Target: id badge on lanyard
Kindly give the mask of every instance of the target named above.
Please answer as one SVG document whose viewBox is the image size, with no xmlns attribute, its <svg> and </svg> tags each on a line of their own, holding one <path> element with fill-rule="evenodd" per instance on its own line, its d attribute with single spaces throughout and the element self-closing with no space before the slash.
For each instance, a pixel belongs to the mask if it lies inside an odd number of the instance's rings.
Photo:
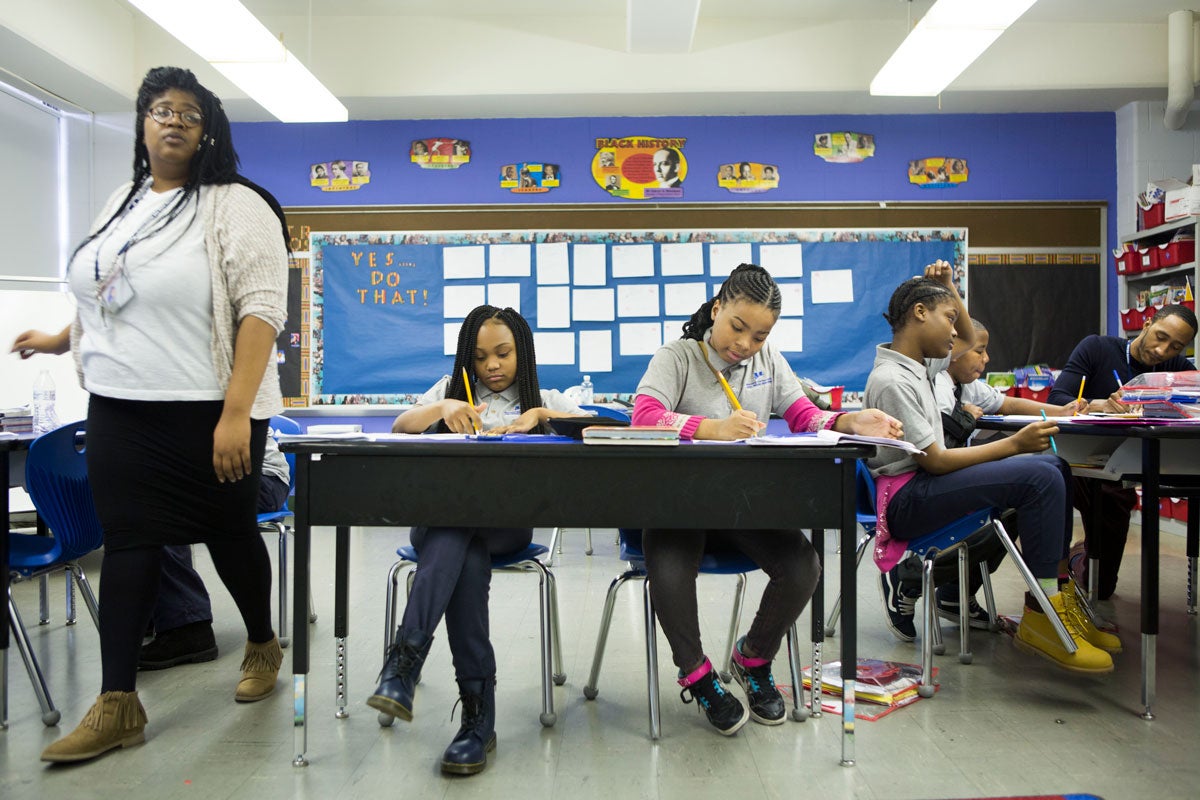
<svg viewBox="0 0 1200 800">
<path fill-rule="evenodd" d="M 104 315 L 115 315 L 130 301 L 134 298 L 135 292 L 126 269 L 123 255 L 118 261 L 114 268 L 97 286 L 97 300 Z"/>
</svg>

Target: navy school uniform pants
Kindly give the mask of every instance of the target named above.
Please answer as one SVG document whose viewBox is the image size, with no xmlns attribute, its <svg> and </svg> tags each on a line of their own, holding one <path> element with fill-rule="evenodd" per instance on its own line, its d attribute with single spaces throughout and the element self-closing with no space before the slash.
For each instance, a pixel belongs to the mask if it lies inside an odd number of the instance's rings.
<svg viewBox="0 0 1200 800">
<path fill-rule="evenodd" d="M 412 528 L 410 539 L 419 556 L 419 564 L 401 623 L 406 630 L 417 630 L 432 636 L 443 616 L 457 680 L 489 679 L 496 674 L 496 662 L 490 639 L 488 604 L 491 574 L 491 556 L 516 553 L 532 541 L 532 528 L 450 528 L 421 526 Z"/>
<path fill-rule="evenodd" d="M 745 637 L 747 647 L 760 658 L 773 659 L 789 629 L 812 597 L 820 575 L 820 563 L 815 550 L 801 530 L 696 530 L 650 529 L 643 533 L 643 545 L 651 595 L 657 617 L 670 645 L 674 663 L 683 673 L 692 672 L 704 659 L 699 627 L 696 585 L 700 561 L 706 551 L 738 551 L 754 561 L 769 577 L 752 624 Z"/>
<path fill-rule="evenodd" d="M 1057 577 L 1059 564 L 1068 554 L 1073 524 L 1071 468 L 1061 459 L 1049 453 L 1010 457 L 969 467 L 943 475 L 934 475 L 922 470 L 892 497 L 887 508 L 889 531 L 897 539 L 919 538 L 982 508 L 1015 509 L 1023 559 L 1036 579 Z"/>
</svg>

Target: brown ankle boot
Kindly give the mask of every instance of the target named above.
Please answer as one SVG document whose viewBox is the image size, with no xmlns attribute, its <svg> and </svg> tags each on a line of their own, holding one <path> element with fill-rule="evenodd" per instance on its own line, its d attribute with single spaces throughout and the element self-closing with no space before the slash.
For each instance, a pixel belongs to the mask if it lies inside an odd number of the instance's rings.
<svg viewBox="0 0 1200 800">
<path fill-rule="evenodd" d="M 101 694 L 74 731 L 46 747 L 40 756 L 43 761 L 61 763 L 88 760 L 115 748 L 131 746 L 145 742 L 144 729 L 148 719 L 135 691 L 131 692 L 112 691 Z"/>
<path fill-rule="evenodd" d="M 254 702 L 265 698 L 274 692 L 283 657 L 278 638 L 274 637 L 270 642 L 262 643 L 247 642 L 241 667 L 243 674 L 235 693 L 235 700 L 239 702 Z"/>
</svg>

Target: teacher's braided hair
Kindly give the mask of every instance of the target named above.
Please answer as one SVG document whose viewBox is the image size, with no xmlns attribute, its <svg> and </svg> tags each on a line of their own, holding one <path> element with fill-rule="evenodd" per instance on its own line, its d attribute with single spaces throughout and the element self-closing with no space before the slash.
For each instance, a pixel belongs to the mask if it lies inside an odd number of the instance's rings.
<svg viewBox="0 0 1200 800">
<path fill-rule="evenodd" d="M 151 176 L 148 150 L 145 143 L 144 126 L 152 103 L 166 92 L 173 89 L 187 92 L 195 95 L 204 119 L 200 145 L 189 166 L 189 177 L 180 195 L 173 201 L 169 210 L 154 229 L 161 230 L 182 213 L 195 197 L 200 186 L 240 184 L 253 190 L 264 200 L 279 219 L 284 245 L 290 250 L 286 219 L 281 207 L 271 193 L 238 173 L 239 159 L 232 143 L 229 120 L 219 98 L 200 83 L 190 70 L 176 67 L 156 67 L 148 71 L 139 89 L 136 102 L 135 136 L 132 185 L 128 193 L 112 216 L 94 233 L 90 235 L 76 248 L 76 252 L 106 230 L 118 219 Z"/>
<path fill-rule="evenodd" d="M 891 327 L 892 332 L 895 333 L 902 329 L 908 320 L 911 309 L 918 303 L 922 303 L 931 309 L 951 298 L 951 292 L 945 285 L 931 278 L 919 276 L 907 280 L 898 286 L 891 297 L 887 312 L 882 314 Z"/>
<path fill-rule="evenodd" d="M 447 398 L 467 402 L 467 397 L 463 380 L 463 369 L 470 376 L 475 376 L 475 355 L 479 330 L 488 321 L 494 321 L 504 324 L 512 332 L 516 348 L 517 371 L 515 381 L 518 391 L 521 413 L 542 406 L 532 331 L 524 318 L 512 308 L 500 308 L 489 305 L 482 305 L 475 308 L 468 314 L 459 331 L 456 356 L 446 393 Z M 451 432 L 443 419 L 438 426 L 438 432 Z M 533 433 L 546 433 L 545 424 L 533 429 Z"/>
<path fill-rule="evenodd" d="M 701 306 L 683 326 L 683 339 L 703 340 L 704 334 L 713 324 L 712 310 L 715 301 L 719 300 L 723 305 L 738 300 L 746 300 L 766 307 L 778 317 L 782 304 L 782 294 L 775 281 L 765 269 L 757 265 L 744 263 L 736 267 L 721 286 L 716 296 Z"/>
</svg>

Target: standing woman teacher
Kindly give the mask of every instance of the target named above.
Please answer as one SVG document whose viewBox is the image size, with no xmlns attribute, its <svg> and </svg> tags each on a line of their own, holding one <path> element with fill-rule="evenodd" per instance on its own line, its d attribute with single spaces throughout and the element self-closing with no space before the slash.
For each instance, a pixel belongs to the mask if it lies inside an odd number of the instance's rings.
<svg viewBox="0 0 1200 800">
<path fill-rule="evenodd" d="M 167 67 L 150 69 L 138 91 L 133 181 L 115 192 L 70 263 L 68 281 L 79 308 L 68 338 L 59 333 L 52 349 L 73 352 L 89 401 L 86 451 L 90 481 L 105 540 L 100 589 L 101 694 L 75 731 L 44 749 L 42 760 L 56 762 L 83 761 L 115 748 L 142 743 L 147 717 L 136 693 L 137 653 L 158 593 L 162 545 L 204 542 L 244 620 L 248 639 L 235 699 L 244 702 L 259 700 L 273 692 L 283 655 L 270 621 L 271 568 L 266 548 L 256 529 L 255 506 L 269 417 L 283 409 L 272 351 L 286 317 L 287 233 L 280 207 L 267 192 L 239 175 L 227 117 L 219 100 L 187 70 Z"/>
</svg>

